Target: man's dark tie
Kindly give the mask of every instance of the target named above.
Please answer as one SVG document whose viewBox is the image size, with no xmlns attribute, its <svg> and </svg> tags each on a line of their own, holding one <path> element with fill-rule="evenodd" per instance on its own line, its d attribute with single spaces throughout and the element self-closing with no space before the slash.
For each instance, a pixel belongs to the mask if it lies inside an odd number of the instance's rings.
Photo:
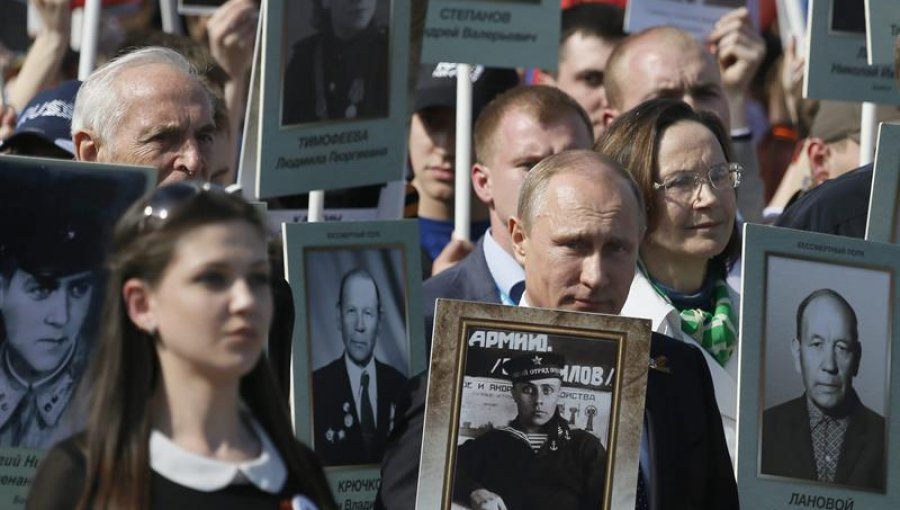
<svg viewBox="0 0 900 510">
<path fill-rule="evenodd" d="M 518 282 L 511 287 L 509 294 L 511 300 L 513 304 L 518 305 L 524 292 L 525 288 L 525 280 Z"/>
<path fill-rule="evenodd" d="M 371 450 L 373 445 L 376 431 L 373 408 L 369 396 L 368 388 L 369 382 L 369 374 L 365 371 L 362 372 L 360 381 L 361 391 L 360 407 L 361 407 L 360 425 L 363 439 L 366 445 L 367 449 Z"/>
</svg>

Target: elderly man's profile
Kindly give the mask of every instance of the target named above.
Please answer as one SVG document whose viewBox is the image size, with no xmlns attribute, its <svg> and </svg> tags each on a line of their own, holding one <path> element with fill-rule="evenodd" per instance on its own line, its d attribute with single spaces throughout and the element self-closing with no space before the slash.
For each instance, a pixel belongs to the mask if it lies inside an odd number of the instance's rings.
<svg viewBox="0 0 900 510">
<path fill-rule="evenodd" d="M 387 27 L 379 25 L 376 14 L 381 3 L 390 0 L 311 0 L 312 22 L 315 32 L 299 41 L 291 48 L 284 74 L 282 112 L 282 125 L 289 125 L 329 120 L 386 117 L 388 110 L 388 79 L 389 73 L 388 56 L 389 40 Z"/>
<path fill-rule="evenodd" d="M 865 340 L 859 338 L 856 312 L 846 299 L 836 291 L 827 288 L 817 290 L 805 297 L 798 306 L 796 317 L 796 337 L 790 342 L 795 370 L 801 377 L 805 392 L 797 398 L 764 410 L 761 444 L 761 473 L 836 484 L 883 492 L 885 488 L 885 425 L 883 417 L 865 406 L 852 386 L 859 369 Z"/>
<path fill-rule="evenodd" d="M 313 373 L 314 427 L 314 448 L 325 466 L 375 464 L 380 462 L 387 436 L 393 426 L 396 412 L 396 398 L 406 380 L 405 376 L 391 366 L 376 359 L 375 348 L 381 331 L 382 315 L 381 295 L 374 278 L 366 270 L 357 268 L 349 271 L 341 278 L 337 304 L 337 327 L 343 347 L 343 354 Z"/>
<path fill-rule="evenodd" d="M 542 508 L 561 510 L 596 510 L 602 507 L 607 455 L 598 438 L 583 430 L 571 428 L 559 411 L 557 404 L 561 396 L 562 372 L 565 362 L 563 356 L 550 352 L 530 352 L 513 357 L 504 363 L 503 368 L 510 378 L 512 395 L 518 413 L 507 426 L 494 428 L 458 447 L 453 495 L 455 501 L 473 508 L 504 508 L 511 510 Z"/>
</svg>

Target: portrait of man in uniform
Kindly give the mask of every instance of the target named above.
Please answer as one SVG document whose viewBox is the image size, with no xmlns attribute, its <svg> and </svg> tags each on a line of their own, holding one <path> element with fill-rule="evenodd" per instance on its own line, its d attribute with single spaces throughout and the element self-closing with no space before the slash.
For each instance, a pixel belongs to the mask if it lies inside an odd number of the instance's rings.
<svg viewBox="0 0 900 510">
<path fill-rule="evenodd" d="M 343 354 L 313 372 L 313 393 L 314 449 L 325 466 L 378 464 L 381 460 L 387 436 L 393 426 L 401 387 L 406 381 L 405 375 L 390 365 L 376 358 L 375 352 L 382 330 L 383 312 L 381 291 L 372 275 L 365 269 L 355 268 L 343 274 L 340 280 L 336 310 L 336 328 L 343 346 Z"/>
<path fill-rule="evenodd" d="M 597 437 L 581 429 L 571 428 L 569 423 L 560 413 L 559 403 L 562 392 L 562 370 L 566 363 L 562 355 L 552 352 L 528 352 L 511 358 L 502 365 L 511 382 L 510 393 L 518 413 L 504 426 L 495 427 L 458 446 L 453 487 L 453 501 L 472 509 L 487 509 L 504 508 L 508 510 L 547 508 L 557 510 L 599 510 L 605 495 L 606 451 Z"/>
<path fill-rule="evenodd" d="M 823 287 L 808 294 L 799 304 L 796 311 L 796 336 L 789 342 L 793 365 L 802 382 L 804 393 L 796 398 L 768 408 L 763 414 L 760 456 L 762 474 L 788 477 L 884 492 L 886 483 L 885 428 L 884 418 L 863 403 L 853 386 L 854 378 L 858 375 L 866 341 L 860 337 L 857 313 L 845 297 L 833 289 Z"/>
<path fill-rule="evenodd" d="M 0 340 L 0 446 L 45 449 L 78 430 L 81 424 L 73 409 L 72 401 L 89 359 L 102 290 L 101 266 L 112 224 L 124 208 L 145 190 L 142 176 L 131 191 L 126 191 L 127 181 L 118 182 L 119 173 L 106 170 L 104 176 L 88 178 L 68 168 L 46 170 L 38 162 L 26 167 L 17 166 L 24 158 L 10 158 L 0 174 Z M 121 178 L 131 178 L 122 171 Z"/>
<path fill-rule="evenodd" d="M 386 117 L 388 113 L 389 81 L 389 31 L 386 23 L 379 21 L 378 13 L 389 11 L 389 0 L 310 0 L 306 10 L 313 32 L 287 48 L 287 64 L 284 70 L 282 98 L 282 125 L 294 125 L 329 120 L 348 120 Z M 297 33 L 289 12 L 286 21 L 285 34 Z"/>
</svg>

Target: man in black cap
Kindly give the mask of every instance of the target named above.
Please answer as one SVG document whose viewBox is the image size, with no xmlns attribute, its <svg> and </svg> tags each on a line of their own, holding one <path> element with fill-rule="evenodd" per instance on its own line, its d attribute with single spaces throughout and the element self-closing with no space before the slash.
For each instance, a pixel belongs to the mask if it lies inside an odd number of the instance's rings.
<svg viewBox="0 0 900 510">
<path fill-rule="evenodd" d="M 500 508 L 510 510 L 533 508 L 575 509 L 594 510 L 601 508 L 604 492 L 606 453 L 598 438 L 580 429 L 570 429 L 567 421 L 560 416 L 557 407 L 561 386 L 561 371 L 566 362 L 561 355 L 550 352 L 529 352 L 510 359 L 502 366 L 512 382 L 511 393 L 517 408 L 517 416 L 507 426 L 493 429 L 475 439 L 463 443 L 458 450 L 454 488 L 454 499 L 475 509 Z"/>
<path fill-rule="evenodd" d="M 452 63 L 422 64 L 419 69 L 413 114 L 411 118 L 408 145 L 410 184 L 415 188 L 418 200 L 417 211 L 423 257 L 423 277 L 427 278 L 461 259 L 471 251 L 472 245 L 465 240 L 453 239 L 455 194 L 455 159 L 456 77 L 457 65 Z M 475 66 L 471 74 L 473 89 L 473 119 L 493 97 L 517 84 L 518 76 L 514 70 L 494 69 Z M 472 211 L 471 238 L 478 239 L 489 226 L 486 206 L 475 200 Z"/>
</svg>

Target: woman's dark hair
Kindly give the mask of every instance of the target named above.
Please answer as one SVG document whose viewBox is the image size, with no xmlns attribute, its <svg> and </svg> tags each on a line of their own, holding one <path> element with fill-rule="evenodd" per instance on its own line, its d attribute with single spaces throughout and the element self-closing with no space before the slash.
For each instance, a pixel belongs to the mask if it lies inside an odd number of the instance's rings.
<svg viewBox="0 0 900 510">
<path fill-rule="evenodd" d="M 172 259 L 178 241 L 195 229 L 208 224 L 243 220 L 257 229 L 262 240 L 267 236 L 263 221 L 255 208 L 242 199 L 218 190 L 202 191 L 180 204 L 164 220 L 144 214 L 153 197 L 135 203 L 119 221 L 113 234 L 112 247 L 107 264 L 108 280 L 101 320 L 98 348 L 83 385 L 87 402 L 85 490 L 78 503 L 78 509 L 119 508 L 140 509 L 149 507 L 150 465 L 148 446 L 153 416 L 153 400 L 160 382 L 160 367 L 153 336 L 138 328 L 129 318 L 122 294 L 123 284 L 131 278 L 138 278 L 153 286 L 159 282 Z M 241 398 L 254 417 L 271 437 L 287 468 L 289 480 L 296 481 L 298 489 L 323 509 L 335 508 L 321 470 L 313 458 L 293 436 L 286 406 L 280 397 L 268 363 L 262 355 L 256 365 L 240 381 Z"/>
<path fill-rule="evenodd" d="M 712 113 L 694 110 L 690 105 L 680 100 L 662 98 L 649 100 L 622 114 L 606 129 L 594 145 L 594 150 L 616 161 L 632 174 L 643 194 L 648 224 L 648 231 L 653 231 L 658 221 L 654 183 L 659 177 L 659 146 L 665 131 L 674 124 L 685 121 L 697 122 L 707 128 L 717 139 L 728 162 L 734 161 L 734 154 L 729 135 L 719 119 Z M 728 271 L 740 256 L 741 242 L 736 221 L 727 245 L 721 253 L 712 258 L 713 263 Z"/>
</svg>

